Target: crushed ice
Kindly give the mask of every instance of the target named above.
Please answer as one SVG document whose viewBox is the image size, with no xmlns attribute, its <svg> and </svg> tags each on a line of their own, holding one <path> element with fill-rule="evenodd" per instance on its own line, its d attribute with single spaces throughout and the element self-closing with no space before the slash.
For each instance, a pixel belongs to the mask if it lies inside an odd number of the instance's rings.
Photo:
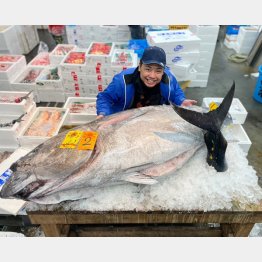
<svg viewBox="0 0 262 262">
<path fill-rule="evenodd" d="M 226 157 L 228 165 L 228 171 L 219 173 L 213 168 L 206 163 L 206 147 L 201 148 L 191 159 L 186 165 L 174 174 L 167 177 L 163 177 L 156 185 L 144 186 L 130 183 L 125 185 L 113 186 L 97 190 L 97 193 L 91 198 L 74 201 L 63 202 L 63 210 L 70 210 L 103 211 L 127 211 L 131 210 L 142 211 L 165 210 L 198 210 L 209 211 L 223 209 L 232 209 L 235 203 L 244 208 L 245 205 L 256 204 L 262 199 L 262 190 L 258 183 L 258 178 L 253 167 L 249 165 L 245 154 L 237 144 L 233 143 L 229 143 L 226 153 Z M 53 210 L 62 204 L 52 205 L 39 205 L 30 203 L 27 210 Z"/>
</svg>

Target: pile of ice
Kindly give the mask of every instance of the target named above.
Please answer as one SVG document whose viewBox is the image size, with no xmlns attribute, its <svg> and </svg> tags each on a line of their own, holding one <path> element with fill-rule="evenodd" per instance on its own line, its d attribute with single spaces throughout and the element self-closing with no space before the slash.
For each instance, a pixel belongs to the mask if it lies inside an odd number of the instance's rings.
<svg viewBox="0 0 262 262">
<path fill-rule="evenodd" d="M 254 169 L 249 164 L 244 153 L 238 145 L 234 143 L 230 143 L 227 148 L 226 155 L 228 166 L 227 172 L 217 172 L 214 168 L 209 166 L 206 161 L 206 148 L 204 147 L 197 152 L 185 166 L 171 176 L 163 177 L 156 185 L 138 185 L 130 183 L 125 185 L 113 186 L 102 189 L 98 189 L 95 195 L 90 198 L 75 201 L 63 202 L 63 210 L 109 211 L 126 211 L 133 210 L 142 211 L 165 210 L 198 210 L 209 211 L 223 209 L 230 210 L 235 205 L 245 208 L 245 205 L 256 204 L 262 199 L 262 190 L 258 183 L 258 178 Z M 53 210 L 62 205 L 46 205 L 48 206 L 29 204 L 29 210 Z"/>
</svg>

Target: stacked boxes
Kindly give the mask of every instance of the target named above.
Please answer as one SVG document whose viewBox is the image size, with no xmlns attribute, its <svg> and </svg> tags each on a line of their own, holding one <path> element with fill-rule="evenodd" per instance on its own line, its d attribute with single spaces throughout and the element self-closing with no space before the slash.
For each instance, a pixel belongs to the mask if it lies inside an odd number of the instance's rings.
<svg viewBox="0 0 262 262">
<path fill-rule="evenodd" d="M 49 56 L 50 60 L 50 64 L 52 65 L 56 65 L 60 64 L 60 63 L 68 53 L 69 52 L 75 49 L 76 49 L 76 45 L 62 44 L 58 44 L 53 50 L 50 54 Z"/>
<path fill-rule="evenodd" d="M 158 46 L 164 49 L 166 53 L 167 57 L 167 65 L 177 78 L 178 81 L 191 80 L 195 78 L 196 72 L 194 69 L 195 64 L 199 61 L 199 50 L 201 39 L 194 34 L 189 30 L 168 30 L 164 31 L 149 31 L 147 35 L 147 40 L 150 46 Z"/>
<path fill-rule="evenodd" d="M 39 76 L 43 69 L 44 68 L 38 67 L 26 67 L 17 77 L 14 81 L 11 82 L 11 88 L 13 91 L 17 91 L 20 92 L 25 91 L 29 92 L 32 91 L 34 95 L 34 98 L 36 102 L 40 102 L 39 101 L 37 94 L 36 78 Z"/>
<path fill-rule="evenodd" d="M 0 26 L 0 53 L 14 54 L 19 55 L 23 54 L 27 54 L 39 43 L 39 39 L 37 31 L 35 26 L 25 25 L 17 26 L 19 25 L 15 25 L 10 26 Z"/>
<path fill-rule="evenodd" d="M 242 125 L 245 121 L 247 116 L 247 112 L 245 108 L 242 104 L 240 100 L 234 97 L 231 105 L 229 109 L 228 115 L 231 120 L 232 123 L 224 124 L 222 127 L 221 131 L 224 136 L 228 142 L 237 142 L 238 144 L 247 155 L 249 150 L 249 149 L 252 143 L 251 142 Z M 207 97 L 205 98 L 204 98 L 202 103 L 202 107 L 207 108 L 209 107 L 212 102 L 216 103 L 218 105 L 222 102 L 223 98 Z"/>
<path fill-rule="evenodd" d="M 81 48 L 86 48 L 93 42 L 127 42 L 131 37 L 130 31 L 128 25 L 118 25 L 120 26 L 112 25 L 67 25 L 66 30 L 68 42 L 70 44 L 76 45 Z"/>
<path fill-rule="evenodd" d="M 61 70 L 63 85 L 66 97 L 73 96 L 86 96 L 88 95 L 86 86 L 87 84 L 87 73 L 86 67 L 87 69 L 86 54 L 86 50 L 79 51 L 75 50 L 76 51 L 73 50 L 68 53 L 62 61 L 59 66 Z"/>
<path fill-rule="evenodd" d="M 36 84 L 38 100 L 41 102 L 60 102 L 64 103 L 65 101 L 65 96 L 62 79 L 61 76 L 60 68 L 56 67 L 48 67 L 43 70 L 37 78 L 36 80 Z"/>
<path fill-rule="evenodd" d="M 11 151 L 19 147 L 18 135 L 23 127 L 27 122 L 34 111 L 36 106 L 33 100 L 33 94 L 25 92 L 15 92 L 7 91 L 9 92 L 1 91 L 0 94 L 0 151 Z M 13 120 L 20 120 L 16 121 Z"/>
<path fill-rule="evenodd" d="M 98 92 L 100 92 L 104 90 L 112 80 L 112 74 L 110 73 L 111 65 L 111 61 L 114 48 L 114 43 L 92 42 L 86 53 L 87 67 L 87 90 L 88 96 L 97 96 Z M 96 74 L 90 74 L 95 69 Z M 101 72 L 109 72 L 105 74 Z"/>
<path fill-rule="evenodd" d="M 10 84 L 26 66 L 26 61 L 24 56 L 22 55 L 14 55 L 4 54 L 0 54 L 0 91 L 9 90 L 11 90 L 11 84 Z"/>
<path fill-rule="evenodd" d="M 48 52 L 40 52 L 37 56 L 36 55 L 28 65 L 30 67 L 37 67 L 44 68 L 50 65 L 50 61 L 49 54 Z"/>
<path fill-rule="evenodd" d="M 212 61 L 216 45 L 219 30 L 219 26 L 217 25 L 192 25 L 194 26 L 189 26 L 190 31 L 191 31 L 197 35 L 201 40 L 200 46 L 200 50 L 199 48 L 200 54 L 199 61 L 196 63 L 195 68 L 197 72 L 196 74 L 196 78 L 189 83 L 189 87 L 206 87 L 208 82 L 209 73 L 211 68 Z"/>
<path fill-rule="evenodd" d="M 259 28 L 256 26 L 248 26 L 244 27 L 240 27 L 239 32 L 237 36 L 235 44 L 233 48 L 236 52 L 237 53 L 241 54 L 248 55 L 252 48 L 259 34 Z"/>
<path fill-rule="evenodd" d="M 9 54 L 15 54 L 19 55 L 23 54 L 23 51 L 19 44 L 18 36 L 17 35 L 16 26 L 12 25 L 14 26 L 0 26 L 0 53 Z"/>
<path fill-rule="evenodd" d="M 229 25 L 228 27 L 227 25 L 225 38 L 224 40 L 224 44 L 226 47 L 231 49 L 235 47 L 235 43 L 236 43 L 237 36 L 239 32 L 240 25 Z"/>
</svg>

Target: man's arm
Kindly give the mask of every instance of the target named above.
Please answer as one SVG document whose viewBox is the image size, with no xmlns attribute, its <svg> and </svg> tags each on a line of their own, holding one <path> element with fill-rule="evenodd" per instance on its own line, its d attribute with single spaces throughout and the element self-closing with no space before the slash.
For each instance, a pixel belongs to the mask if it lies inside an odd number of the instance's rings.
<svg viewBox="0 0 262 262">
<path fill-rule="evenodd" d="M 120 75 L 118 74 L 119 75 L 115 75 L 112 81 L 103 92 L 100 92 L 97 96 L 96 106 L 97 108 L 97 115 L 99 116 L 103 115 L 103 116 L 112 114 L 112 105 L 113 105 L 119 102 L 119 99 L 122 94 L 121 90 Z"/>
</svg>

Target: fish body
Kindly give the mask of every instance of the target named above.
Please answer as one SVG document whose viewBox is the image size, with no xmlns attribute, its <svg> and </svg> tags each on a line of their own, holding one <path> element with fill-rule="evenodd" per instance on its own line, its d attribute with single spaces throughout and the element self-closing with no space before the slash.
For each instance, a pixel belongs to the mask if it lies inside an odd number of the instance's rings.
<svg viewBox="0 0 262 262">
<path fill-rule="evenodd" d="M 86 197 L 97 188 L 119 183 L 130 182 L 141 184 L 156 184 L 158 177 L 170 174 L 182 166 L 194 153 L 197 149 L 204 145 L 203 130 L 189 123 L 176 114 L 171 106 L 151 106 L 121 112 L 72 129 L 72 130 L 95 131 L 99 133 L 94 150 L 61 149 L 60 146 L 68 131 L 56 135 L 43 143 L 13 164 L 10 168 L 14 173 L 1 190 L 1 197 L 13 197 L 35 202 L 49 204 Z"/>
</svg>

